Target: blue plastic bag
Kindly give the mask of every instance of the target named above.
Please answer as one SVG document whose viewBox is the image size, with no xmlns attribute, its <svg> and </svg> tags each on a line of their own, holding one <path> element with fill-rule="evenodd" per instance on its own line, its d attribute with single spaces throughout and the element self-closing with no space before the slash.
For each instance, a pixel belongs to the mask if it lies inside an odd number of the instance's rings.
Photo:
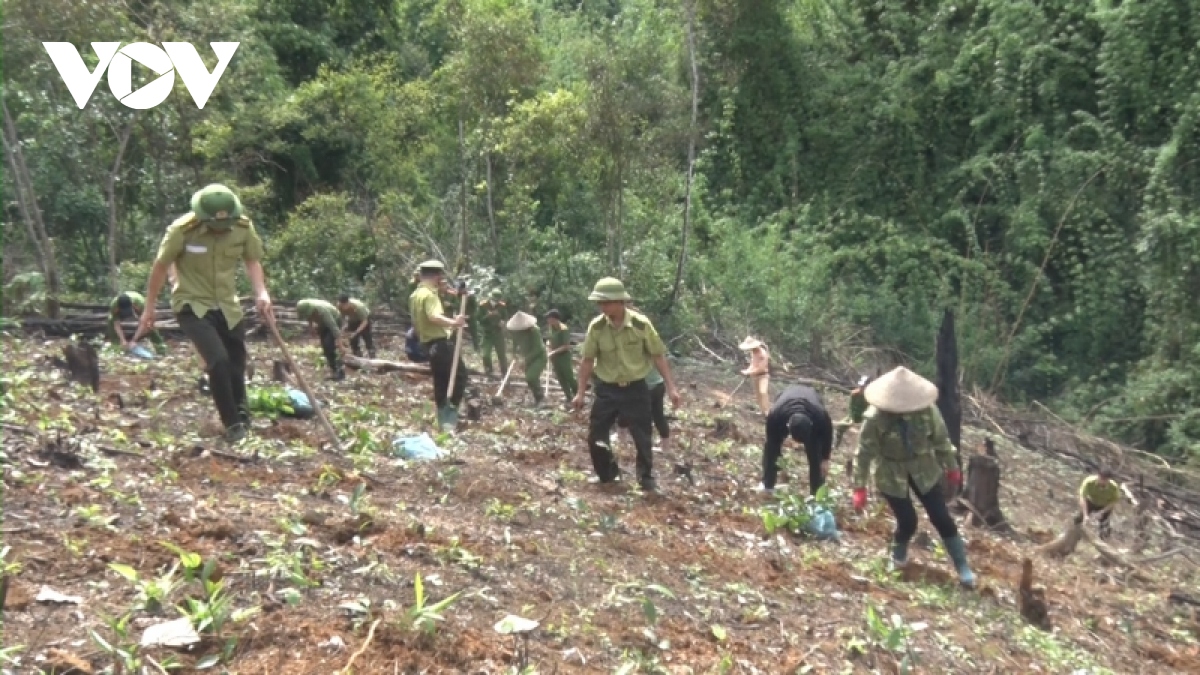
<svg viewBox="0 0 1200 675">
<path fill-rule="evenodd" d="M 155 358 L 154 353 L 144 346 L 139 344 L 130 348 L 127 353 L 133 357 L 146 360 L 150 360 Z"/>
<path fill-rule="evenodd" d="M 397 437 L 393 442 L 393 447 L 398 456 L 411 460 L 420 461 L 427 461 L 441 458 L 445 454 L 427 433 L 423 433 L 419 436 Z"/>
<path fill-rule="evenodd" d="M 290 399 L 293 412 L 291 416 L 300 419 L 307 419 L 311 418 L 315 415 L 315 411 L 307 395 L 302 391 L 290 388 L 286 390 Z"/>
<path fill-rule="evenodd" d="M 818 539 L 824 540 L 840 538 L 840 534 L 837 528 L 834 516 L 828 509 L 820 506 L 809 505 L 809 519 L 805 527 L 806 531 Z"/>
</svg>

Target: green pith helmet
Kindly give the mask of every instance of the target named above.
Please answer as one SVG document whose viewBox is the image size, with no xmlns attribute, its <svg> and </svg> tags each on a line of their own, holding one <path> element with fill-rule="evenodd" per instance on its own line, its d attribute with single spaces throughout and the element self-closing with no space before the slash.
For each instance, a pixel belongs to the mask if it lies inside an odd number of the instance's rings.
<svg viewBox="0 0 1200 675">
<path fill-rule="evenodd" d="M 494 289 L 490 292 L 489 296 L 493 301 L 498 301 L 502 299 L 502 291 L 499 289 Z"/>
<path fill-rule="evenodd" d="M 609 277 L 601 279 L 596 283 L 592 292 L 587 299 L 593 302 L 614 302 L 629 301 L 633 299 L 626 293 L 624 285 L 619 279 Z"/>
<path fill-rule="evenodd" d="M 198 219 L 215 229 L 226 229 L 231 228 L 234 222 L 241 217 L 243 210 L 242 204 L 236 195 L 226 186 L 219 184 L 211 184 L 194 193 L 191 200 L 191 209 Z"/>
<path fill-rule="evenodd" d="M 445 267 L 443 263 L 437 260 L 428 260 L 419 264 L 419 273 L 423 274 L 432 273 L 436 273 L 443 274 L 445 270 Z"/>
<path fill-rule="evenodd" d="M 311 299 L 306 299 L 298 302 L 296 306 L 296 313 L 299 320 L 307 320 L 311 314 L 315 311 L 315 306 Z"/>
</svg>

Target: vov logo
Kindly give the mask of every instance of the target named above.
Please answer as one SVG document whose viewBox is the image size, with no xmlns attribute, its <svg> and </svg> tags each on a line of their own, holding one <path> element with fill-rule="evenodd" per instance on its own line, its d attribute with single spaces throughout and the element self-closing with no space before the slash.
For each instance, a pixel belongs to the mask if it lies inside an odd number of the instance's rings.
<svg viewBox="0 0 1200 675">
<path fill-rule="evenodd" d="M 69 42 L 42 42 L 44 47 L 79 108 L 84 109 L 107 69 L 110 92 L 127 108 L 142 110 L 154 108 L 167 99 L 173 89 L 176 71 L 199 109 L 203 109 L 241 42 L 209 42 L 218 60 L 217 67 L 210 73 L 192 44 L 185 42 L 163 42 L 162 47 L 144 42 L 131 43 L 121 47 L 121 42 L 91 42 L 99 61 L 96 69 L 90 73 L 78 50 Z M 134 60 L 160 76 L 136 91 L 132 91 L 132 64 Z"/>
</svg>

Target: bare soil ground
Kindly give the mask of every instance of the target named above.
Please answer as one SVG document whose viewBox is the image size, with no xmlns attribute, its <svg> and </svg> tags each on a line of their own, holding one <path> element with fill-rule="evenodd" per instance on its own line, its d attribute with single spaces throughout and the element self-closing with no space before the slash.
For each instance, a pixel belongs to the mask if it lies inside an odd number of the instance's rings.
<svg viewBox="0 0 1200 675">
<path fill-rule="evenodd" d="M 756 495 L 762 423 L 745 388 L 727 409 L 714 405 L 738 381 L 735 372 L 689 361 L 676 369 L 686 399 L 673 424 L 676 447 L 655 457 L 662 495 L 644 496 L 628 482 L 616 489 L 591 484 L 583 418 L 553 407 L 534 411 L 518 387 L 455 438 L 435 436 L 449 457 L 427 463 L 397 459 L 391 439 L 432 430 L 431 384 L 417 376 L 353 374 L 343 383 L 324 382 L 318 348 L 305 342 L 293 346 L 348 449 L 330 450 L 316 421 L 257 419 L 253 437 L 233 450 L 220 444 L 211 402 L 196 391 L 197 367 L 187 346 L 176 344 L 168 358 L 145 363 L 105 350 L 100 394 L 70 383 L 43 358 L 60 353 L 63 342 L 3 341 L 6 394 L 2 410 L 5 568 L 8 585 L 3 614 L 3 672 L 39 673 L 191 672 L 215 662 L 210 672 L 285 675 L 341 673 L 353 657 L 352 673 L 590 673 L 892 673 L 986 673 L 1200 673 L 1200 626 L 1192 609 L 1167 601 L 1172 590 L 1198 596 L 1196 572 L 1178 557 L 1153 566 L 1142 581 L 1104 563 L 1086 546 L 1066 561 L 1046 561 L 1033 552 L 1071 513 L 1081 474 L 1049 458 L 1004 442 L 998 444 L 1004 472 L 1001 506 L 1017 531 L 1003 537 L 963 525 L 980 588 L 960 590 L 945 555 L 933 546 L 917 549 L 903 578 L 884 565 L 892 521 L 877 498 L 863 517 L 850 512 L 841 466 L 856 441 L 851 433 L 836 452 L 832 482 L 838 491 L 840 543 L 766 533 L 759 513 L 768 500 Z M 163 542 L 211 563 L 220 587 L 182 581 L 156 609 L 138 589 L 163 577 L 181 558 Z M 1033 557 L 1038 583 L 1045 585 L 1052 632 L 1026 625 L 1016 610 L 1016 586 L 1023 557 Z M 185 616 L 199 628 L 200 642 L 187 647 L 138 647 L 145 627 Z M 493 627 L 509 613 L 540 622 L 526 639 L 500 634 Z M 1132 515 L 1127 508 L 1115 515 L 1115 546 L 1133 542 Z M 261 386 L 277 350 L 262 343 L 251 345 Z M 794 488 L 806 490 L 803 456 L 789 450 Z M 633 450 L 623 436 L 617 442 L 623 469 L 632 470 Z M 44 586 L 80 602 L 38 602 Z M 60 440 L 58 455 L 41 452 L 37 435 Z M 434 622 L 428 606 L 460 593 Z M 827 396 L 835 420 L 845 413 L 841 395 Z M 414 609 L 418 574 L 425 594 L 425 612 Z M 717 419 L 731 420 L 735 434 L 716 434 Z M 112 563 L 135 569 L 139 583 L 119 574 Z M 981 443 L 982 432 L 968 430 L 964 447 Z M 246 462 L 212 454 L 212 450 L 251 456 Z M 488 398 L 498 384 L 475 379 Z M 693 485 L 677 468 L 690 464 Z"/>
</svg>

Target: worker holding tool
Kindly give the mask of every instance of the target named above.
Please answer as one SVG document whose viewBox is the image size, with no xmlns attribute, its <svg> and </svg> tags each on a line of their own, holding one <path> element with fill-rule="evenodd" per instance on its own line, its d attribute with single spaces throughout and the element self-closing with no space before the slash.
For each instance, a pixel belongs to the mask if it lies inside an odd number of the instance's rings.
<svg viewBox="0 0 1200 675">
<path fill-rule="evenodd" d="M 369 358 L 374 359 L 376 355 L 373 341 L 372 324 L 368 307 L 359 300 L 344 294 L 339 297 L 337 308 L 341 315 L 347 318 L 346 330 L 352 352 L 356 356 L 362 356 L 361 346 L 365 343 L 366 351 Z"/>
<path fill-rule="evenodd" d="M 338 381 L 345 380 L 345 372 L 339 355 L 340 330 L 338 309 L 330 303 L 323 300 L 310 298 L 299 301 L 296 306 L 296 314 L 299 319 L 308 322 L 311 330 L 319 338 L 326 362 L 331 372 L 330 380 Z"/>
<path fill-rule="evenodd" d="M 519 311 L 507 322 L 506 327 L 512 337 L 515 346 L 523 361 L 526 383 L 533 395 L 535 407 L 541 407 L 545 393 L 541 377 L 547 365 L 547 351 L 538 329 L 536 318 L 529 314 Z"/>
<path fill-rule="evenodd" d="M 747 337 L 738 347 L 743 351 L 748 352 L 751 360 L 749 367 L 741 371 L 742 376 L 753 379 L 758 403 L 761 413 L 765 416 L 770 410 L 771 405 L 769 397 L 769 354 L 766 344 L 757 339 L 752 337 Z"/>
<path fill-rule="evenodd" d="M 1075 524 L 1082 524 L 1085 519 L 1094 518 L 1099 522 L 1099 535 L 1102 540 L 1107 540 L 1111 534 L 1110 517 L 1121 498 L 1121 492 L 1120 485 L 1112 479 L 1112 472 L 1106 468 L 1101 468 L 1096 475 L 1089 476 L 1081 483 L 1078 495 L 1079 511 L 1074 518 Z"/>
<path fill-rule="evenodd" d="M 110 341 L 118 343 L 127 351 L 133 348 L 136 343 L 126 339 L 124 327 L 120 323 L 126 320 L 137 320 L 144 310 L 145 304 L 144 296 L 136 292 L 128 291 L 120 294 L 111 301 L 106 327 L 107 336 Z M 167 353 L 166 343 L 157 329 L 149 331 L 148 337 L 153 345 L 157 354 L 161 356 Z"/>
<path fill-rule="evenodd" d="M 464 394 L 468 381 L 466 369 L 460 358 L 456 369 L 454 359 L 455 345 L 451 339 L 455 329 L 467 326 L 467 318 L 464 314 L 450 317 L 445 314 L 439 294 L 444 278 L 444 264 L 436 260 L 430 260 L 420 264 L 421 283 L 409 298 L 409 310 L 424 352 L 428 355 L 433 382 L 435 403 L 437 407 L 438 423 L 440 428 L 453 427 L 457 421 L 457 408 Z M 452 396 L 448 395 L 452 369 L 455 373 Z"/>
<path fill-rule="evenodd" d="M 657 487 L 653 474 L 653 461 L 651 437 L 650 392 L 645 379 L 655 366 L 665 379 L 666 392 L 675 407 L 680 406 L 680 396 L 675 386 L 666 357 L 666 348 L 651 322 L 645 316 L 627 309 L 626 302 L 631 300 L 620 280 L 605 277 L 596 283 L 588 300 L 598 303 L 601 314 L 589 324 L 578 375 L 579 389 L 572 401 L 575 410 L 582 409 L 587 388 L 595 374 L 595 396 L 589 416 L 588 444 L 598 483 L 613 483 L 619 479 L 619 467 L 610 446 L 610 432 L 619 415 L 627 419 L 637 452 L 637 473 L 642 490 L 655 491 Z"/>
<path fill-rule="evenodd" d="M 571 354 L 571 334 L 568 326 L 562 322 L 561 315 L 558 310 L 552 309 L 546 316 L 550 332 L 547 345 L 550 350 L 548 355 L 556 377 L 568 402 L 574 397 L 578 387 L 575 378 Z"/>
<path fill-rule="evenodd" d="M 762 483 L 758 490 L 768 493 L 775 491 L 778 472 L 778 463 L 783 444 L 789 435 L 796 442 L 803 445 L 810 469 L 810 494 L 815 495 L 827 478 L 832 454 L 833 427 L 830 417 L 818 392 L 811 387 L 803 385 L 792 385 L 783 391 L 766 415 L 765 429 L 766 437 L 762 454 Z"/>
<path fill-rule="evenodd" d="M 143 311 L 134 342 L 154 329 L 157 297 L 173 262 L 179 276 L 172 290 L 171 305 L 180 327 L 192 342 L 207 367 L 211 393 L 225 431 L 225 439 L 232 444 L 247 435 L 250 421 L 245 384 L 247 356 L 242 310 L 236 294 L 236 271 L 238 262 L 243 260 L 253 291 L 258 314 L 269 326 L 275 323 L 262 265 L 263 245 L 250 219 L 244 215 L 241 201 L 227 186 L 212 184 L 196 192 L 191 199 L 191 211 L 177 219 L 166 229 L 150 274 Z"/>
<path fill-rule="evenodd" d="M 479 304 L 478 314 L 482 329 L 481 354 L 484 370 L 490 378 L 492 371 L 492 353 L 494 349 L 499 362 L 500 374 L 506 373 L 508 369 L 508 363 L 504 333 L 504 325 L 506 308 L 500 289 L 495 289 L 490 292 L 489 297 Z"/>
<path fill-rule="evenodd" d="M 916 533 L 918 520 L 910 493 L 915 493 L 942 540 L 964 586 L 974 586 L 975 578 L 968 564 L 965 544 L 949 511 L 940 484 L 943 473 L 950 485 L 962 485 L 962 474 L 942 416 L 935 404 L 938 394 L 937 385 L 903 367 L 898 367 L 869 384 L 863 392 L 868 405 L 860 432 L 854 477 L 853 507 L 858 511 L 864 510 L 867 502 L 867 485 L 873 462 L 878 464 L 875 474 L 875 485 L 886 501 L 896 520 L 891 557 L 892 565 L 897 568 L 906 565 L 908 543 Z"/>
</svg>

